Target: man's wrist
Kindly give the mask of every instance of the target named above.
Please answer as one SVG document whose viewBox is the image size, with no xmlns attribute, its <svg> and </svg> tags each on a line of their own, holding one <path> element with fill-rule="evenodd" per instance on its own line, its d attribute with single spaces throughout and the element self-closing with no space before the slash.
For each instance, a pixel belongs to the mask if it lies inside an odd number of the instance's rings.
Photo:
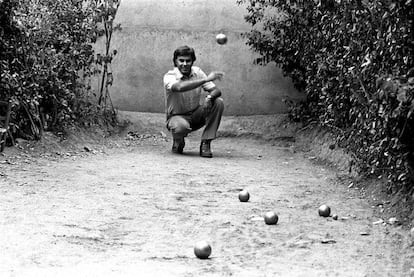
<svg viewBox="0 0 414 277">
<path fill-rule="evenodd" d="M 215 100 L 214 99 L 213 96 L 209 94 L 209 95 L 206 96 L 207 99 L 211 101 Z"/>
</svg>

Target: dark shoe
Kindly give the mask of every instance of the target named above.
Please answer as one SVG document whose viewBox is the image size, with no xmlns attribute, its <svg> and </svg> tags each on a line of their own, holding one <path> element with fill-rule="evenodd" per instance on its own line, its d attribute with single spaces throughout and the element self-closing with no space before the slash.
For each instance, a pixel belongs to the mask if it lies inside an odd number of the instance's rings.
<svg viewBox="0 0 414 277">
<path fill-rule="evenodd" d="M 184 138 L 179 138 L 181 139 L 174 139 L 173 141 L 172 152 L 174 153 L 181 154 L 183 153 L 184 145 L 185 147 L 185 142 Z"/>
<path fill-rule="evenodd" d="M 202 140 L 200 147 L 200 155 L 201 157 L 212 158 L 212 156 L 213 156 L 211 151 L 210 144 L 211 140 Z"/>
</svg>

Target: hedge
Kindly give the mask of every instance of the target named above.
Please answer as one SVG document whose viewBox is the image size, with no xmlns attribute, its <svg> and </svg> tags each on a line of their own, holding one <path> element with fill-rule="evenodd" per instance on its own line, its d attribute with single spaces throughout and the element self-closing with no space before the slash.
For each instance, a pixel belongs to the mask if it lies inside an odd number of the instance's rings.
<svg viewBox="0 0 414 277">
<path fill-rule="evenodd" d="M 245 5 L 247 10 L 246 21 L 251 24 L 252 30 L 246 33 L 247 44 L 261 55 L 257 60 L 258 64 L 276 63 L 293 82 L 297 88 L 305 93 L 307 101 L 297 104 L 291 103 L 291 118 L 309 123 L 314 122 L 331 127 L 337 134 L 338 144 L 349 151 L 363 176 L 373 176 L 387 179 L 389 191 L 403 190 L 414 194 L 413 173 L 414 125 L 413 113 L 414 109 L 414 67 L 413 63 L 414 53 L 414 1 L 326 0 L 304 1 L 238 0 L 239 5 Z"/>
<path fill-rule="evenodd" d="M 28 139 L 40 139 L 44 130 L 62 129 L 67 125 L 98 116 L 102 110 L 102 106 L 95 103 L 98 96 L 101 101 L 102 96 L 91 90 L 91 76 L 102 73 L 102 67 L 105 74 L 102 78 L 106 91 L 101 88 L 100 92 L 105 94 L 103 98 L 107 99 L 107 87 L 113 82 L 107 78 L 111 73 L 106 70 L 116 52 L 107 52 L 102 55 L 96 55 L 93 49 L 93 45 L 99 37 L 104 36 L 108 37 L 113 32 L 112 23 L 120 2 L 115 0 L 88 0 L 84 1 L 74 0 L 28 0 L 24 1 L 16 0 L 0 0 L 0 68 L 1 72 L 0 89 L 0 98 L 10 100 L 13 104 L 11 126 L 13 137 L 20 137 Z"/>
</svg>

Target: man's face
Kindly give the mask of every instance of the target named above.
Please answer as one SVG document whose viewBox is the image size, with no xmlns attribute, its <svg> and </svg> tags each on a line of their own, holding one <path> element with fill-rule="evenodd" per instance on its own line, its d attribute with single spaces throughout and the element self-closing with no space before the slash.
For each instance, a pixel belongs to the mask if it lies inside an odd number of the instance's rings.
<svg viewBox="0 0 414 277">
<path fill-rule="evenodd" d="M 185 56 L 178 56 L 176 59 L 176 65 L 179 70 L 183 75 L 188 76 L 189 76 L 191 72 L 191 68 L 193 64 L 193 60 L 192 60 L 191 56 L 187 55 Z"/>
</svg>

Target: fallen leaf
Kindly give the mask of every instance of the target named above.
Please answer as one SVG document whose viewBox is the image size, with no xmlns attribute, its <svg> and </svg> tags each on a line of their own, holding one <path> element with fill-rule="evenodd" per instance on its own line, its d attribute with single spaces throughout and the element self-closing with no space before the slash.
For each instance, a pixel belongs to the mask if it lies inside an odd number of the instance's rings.
<svg viewBox="0 0 414 277">
<path fill-rule="evenodd" d="M 381 219 L 372 223 L 374 224 L 372 225 L 376 225 L 384 223 L 385 222 Z"/>
</svg>

